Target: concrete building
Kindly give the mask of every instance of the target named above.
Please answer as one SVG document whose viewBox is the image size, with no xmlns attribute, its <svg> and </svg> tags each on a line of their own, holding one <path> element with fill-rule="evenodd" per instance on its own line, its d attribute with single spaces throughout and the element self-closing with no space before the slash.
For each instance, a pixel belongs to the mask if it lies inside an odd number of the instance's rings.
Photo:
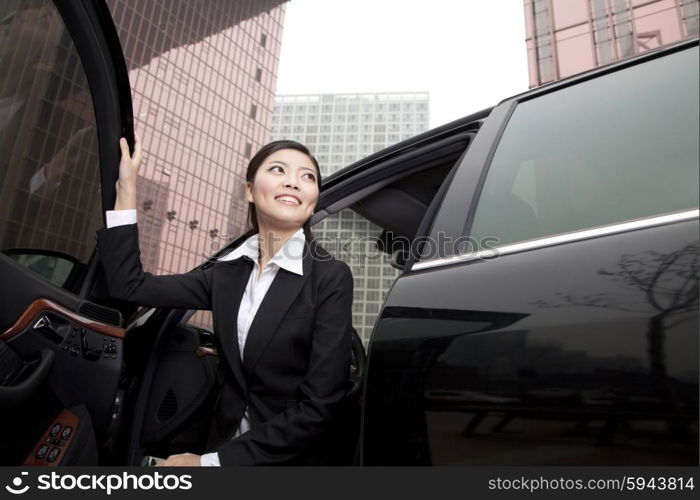
<svg viewBox="0 0 700 500">
<path fill-rule="evenodd" d="M 698 14 L 700 1 L 696 0 L 524 0 L 525 16 L 530 88 L 636 55 L 652 49 L 698 35 Z"/>
<path fill-rule="evenodd" d="M 292 95 L 276 96 L 272 121 L 272 139 L 293 139 L 307 145 L 319 161 L 322 178 L 374 152 L 429 129 L 429 94 L 422 92 L 411 93 L 342 94 Z M 378 257 L 375 242 L 382 229 L 347 208 L 313 227 L 313 233 L 326 249 L 348 263 L 353 271 L 354 283 L 353 325 L 366 343 L 369 337 L 384 297 L 399 272 L 391 267 L 384 256 Z"/>
</svg>

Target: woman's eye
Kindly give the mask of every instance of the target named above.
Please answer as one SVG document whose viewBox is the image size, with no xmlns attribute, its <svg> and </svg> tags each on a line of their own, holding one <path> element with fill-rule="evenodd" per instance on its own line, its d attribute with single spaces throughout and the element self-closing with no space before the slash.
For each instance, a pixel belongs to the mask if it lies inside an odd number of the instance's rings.
<svg viewBox="0 0 700 500">
<path fill-rule="evenodd" d="M 276 169 L 280 169 L 277 171 L 283 172 L 283 170 L 281 166 L 274 166 L 269 169 L 270 171 L 274 171 Z"/>
<path fill-rule="evenodd" d="M 311 180 L 315 180 L 315 178 L 314 174 L 308 173 L 304 175 L 306 177 Z"/>
</svg>

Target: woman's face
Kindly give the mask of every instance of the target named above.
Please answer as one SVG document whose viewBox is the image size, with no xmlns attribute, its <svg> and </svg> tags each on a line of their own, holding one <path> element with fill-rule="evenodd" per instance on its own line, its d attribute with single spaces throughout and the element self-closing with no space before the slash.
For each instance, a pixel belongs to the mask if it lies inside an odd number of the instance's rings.
<svg viewBox="0 0 700 500">
<path fill-rule="evenodd" d="M 317 172 L 314 164 L 308 156 L 301 152 L 293 149 L 283 149 L 273 153 L 267 157 L 257 171 L 253 183 L 246 182 L 246 195 L 248 202 L 254 203 L 256 208 L 258 223 L 270 227 L 276 227 L 288 229 L 299 228 L 311 217 L 319 195 L 317 183 Z"/>
</svg>

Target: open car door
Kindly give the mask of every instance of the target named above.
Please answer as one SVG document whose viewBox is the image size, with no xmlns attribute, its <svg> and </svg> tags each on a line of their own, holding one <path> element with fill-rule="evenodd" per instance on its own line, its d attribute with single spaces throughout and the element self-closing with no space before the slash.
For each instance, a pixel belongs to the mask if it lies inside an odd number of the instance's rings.
<svg viewBox="0 0 700 500">
<path fill-rule="evenodd" d="M 112 206 L 119 159 L 118 138 L 123 135 L 133 142 L 131 99 L 127 70 L 110 13 L 103 2 L 88 0 L 10 0 L 0 3 L 2 26 L 0 48 L 0 316 L 0 419 L 5 430 L 0 457 L 1 465 L 92 465 L 108 462 L 122 418 L 123 402 L 122 372 L 124 331 L 121 311 L 105 300 L 97 300 L 97 262 L 95 250 L 95 230 L 103 226 L 104 208 Z"/>
</svg>

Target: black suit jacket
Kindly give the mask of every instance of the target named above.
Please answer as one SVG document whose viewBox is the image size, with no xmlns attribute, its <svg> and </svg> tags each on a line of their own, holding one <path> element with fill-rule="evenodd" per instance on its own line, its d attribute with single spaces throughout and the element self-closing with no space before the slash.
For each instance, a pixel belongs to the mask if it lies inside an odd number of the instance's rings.
<svg viewBox="0 0 700 500">
<path fill-rule="evenodd" d="M 143 271 L 140 260 L 137 224 L 131 224 L 98 231 L 98 249 L 111 296 L 146 306 L 212 310 L 214 330 L 219 342 L 220 389 L 209 439 L 210 451 L 218 451 L 221 465 L 246 465 L 322 463 L 325 457 L 324 438 L 337 420 L 343 407 L 349 374 L 352 330 L 351 317 L 353 294 L 352 274 L 347 264 L 334 258 L 315 242 L 306 242 L 303 260 L 303 276 L 279 269 L 251 324 L 241 361 L 237 337 L 237 319 L 240 303 L 253 266 L 252 261 L 243 257 L 179 275 L 155 276 Z M 238 438 L 231 439 L 248 407 L 251 430 Z"/>
</svg>

